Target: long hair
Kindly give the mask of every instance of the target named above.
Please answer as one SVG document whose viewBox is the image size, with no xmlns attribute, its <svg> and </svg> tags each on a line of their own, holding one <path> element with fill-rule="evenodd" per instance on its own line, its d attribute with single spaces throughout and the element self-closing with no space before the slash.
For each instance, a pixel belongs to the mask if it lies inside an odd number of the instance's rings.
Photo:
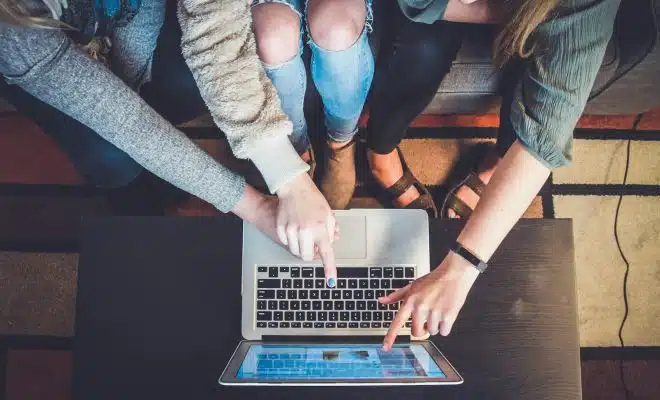
<svg viewBox="0 0 660 400">
<path fill-rule="evenodd" d="M 31 27 L 57 29 L 59 28 L 72 29 L 70 26 L 57 20 L 45 16 L 44 9 L 44 3 L 40 0 L 0 0 L 0 23 L 6 23 Z"/>
<path fill-rule="evenodd" d="M 508 2 L 509 14 L 510 16 L 502 29 L 495 39 L 493 51 L 493 56 L 497 64 L 501 66 L 514 56 L 518 56 L 522 58 L 527 58 L 532 54 L 535 48 L 535 44 L 529 39 L 535 29 L 549 17 L 551 13 L 559 4 L 559 0 L 513 0 Z"/>
</svg>

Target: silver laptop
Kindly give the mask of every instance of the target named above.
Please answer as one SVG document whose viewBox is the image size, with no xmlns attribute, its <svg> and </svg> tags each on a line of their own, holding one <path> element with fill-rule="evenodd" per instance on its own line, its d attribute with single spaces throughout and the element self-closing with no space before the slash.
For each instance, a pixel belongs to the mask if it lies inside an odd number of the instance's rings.
<svg viewBox="0 0 660 400">
<path fill-rule="evenodd" d="M 382 351 L 381 344 L 399 306 L 378 304 L 377 298 L 403 287 L 416 278 L 429 273 L 429 230 L 427 214 L 422 210 L 355 209 L 335 212 L 342 236 L 334 245 L 338 269 L 337 288 L 327 288 L 321 261 L 305 262 L 293 256 L 250 224 L 244 224 L 243 237 L 242 288 L 242 335 L 246 339 L 239 344 L 219 380 L 222 385 L 392 385 L 415 384 L 461 384 L 463 379 L 431 341 L 411 337 L 410 320 L 400 331 L 398 342 L 389 352 Z"/>
</svg>

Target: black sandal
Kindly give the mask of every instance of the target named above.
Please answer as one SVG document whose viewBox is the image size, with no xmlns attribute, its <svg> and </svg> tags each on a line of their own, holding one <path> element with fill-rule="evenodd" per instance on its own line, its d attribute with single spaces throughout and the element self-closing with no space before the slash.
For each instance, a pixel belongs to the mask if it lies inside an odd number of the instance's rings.
<svg viewBox="0 0 660 400">
<path fill-rule="evenodd" d="M 384 189 L 380 185 L 379 187 L 386 195 L 390 203 L 391 204 L 411 187 L 415 187 L 420 192 L 420 196 L 404 207 L 406 209 L 419 209 L 426 210 L 429 215 L 434 218 L 438 218 L 438 210 L 429 191 L 412 173 L 409 168 L 399 147 L 396 148 L 403 170 L 403 175 L 399 180 L 389 187 Z"/>
<path fill-rule="evenodd" d="M 441 210 L 442 217 L 448 217 L 448 210 L 453 210 L 460 218 L 465 219 L 471 215 L 473 209 L 470 207 L 462 200 L 456 196 L 457 191 L 463 186 L 466 186 L 476 193 L 480 198 L 487 185 L 481 180 L 476 171 L 471 171 L 466 177 L 450 190 L 444 201 Z"/>
</svg>

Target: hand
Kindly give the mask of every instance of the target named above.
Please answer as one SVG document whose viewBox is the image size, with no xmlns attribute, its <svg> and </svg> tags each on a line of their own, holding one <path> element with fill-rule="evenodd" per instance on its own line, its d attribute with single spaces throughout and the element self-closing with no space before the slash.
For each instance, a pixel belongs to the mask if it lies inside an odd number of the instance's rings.
<svg viewBox="0 0 660 400">
<path fill-rule="evenodd" d="M 399 330 L 412 315 L 412 335 L 418 337 L 424 336 L 427 332 L 434 336 L 439 332 L 443 337 L 449 334 L 470 289 L 479 274 L 478 270 L 458 255 L 450 252 L 435 270 L 387 296 L 377 299 L 384 304 L 389 304 L 402 301 L 400 308 L 384 339 L 383 348 L 388 351 L 392 346 Z"/>
<path fill-rule="evenodd" d="M 292 181 L 282 186 L 277 192 L 279 200 L 276 221 L 277 236 L 282 243 L 289 248 L 290 252 L 306 261 L 312 261 L 317 249 L 325 268 L 325 276 L 329 287 L 335 287 L 337 274 L 334 251 L 332 247 L 336 233 L 336 224 L 334 216 L 328 204 L 311 179 L 307 174 L 302 174 Z"/>
</svg>

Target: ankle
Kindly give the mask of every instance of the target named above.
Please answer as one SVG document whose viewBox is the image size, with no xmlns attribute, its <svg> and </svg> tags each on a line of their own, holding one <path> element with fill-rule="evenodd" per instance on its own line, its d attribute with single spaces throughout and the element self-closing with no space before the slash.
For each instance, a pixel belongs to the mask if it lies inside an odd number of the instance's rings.
<svg viewBox="0 0 660 400">
<path fill-rule="evenodd" d="M 340 142 L 339 142 L 329 139 L 327 142 L 329 148 L 336 151 L 336 150 L 340 150 L 346 147 L 354 142 L 351 140 Z"/>
<path fill-rule="evenodd" d="M 400 162 L 396 153 L 396 149 L 391 152 L 386 154 L 382 154 L 376 153 L 372 150 L 368 149 L 367 152 L 367 157 L 372 173 L 377 174 L 383 174 L 393 170 L 394 167 Z"/>
</svg>

